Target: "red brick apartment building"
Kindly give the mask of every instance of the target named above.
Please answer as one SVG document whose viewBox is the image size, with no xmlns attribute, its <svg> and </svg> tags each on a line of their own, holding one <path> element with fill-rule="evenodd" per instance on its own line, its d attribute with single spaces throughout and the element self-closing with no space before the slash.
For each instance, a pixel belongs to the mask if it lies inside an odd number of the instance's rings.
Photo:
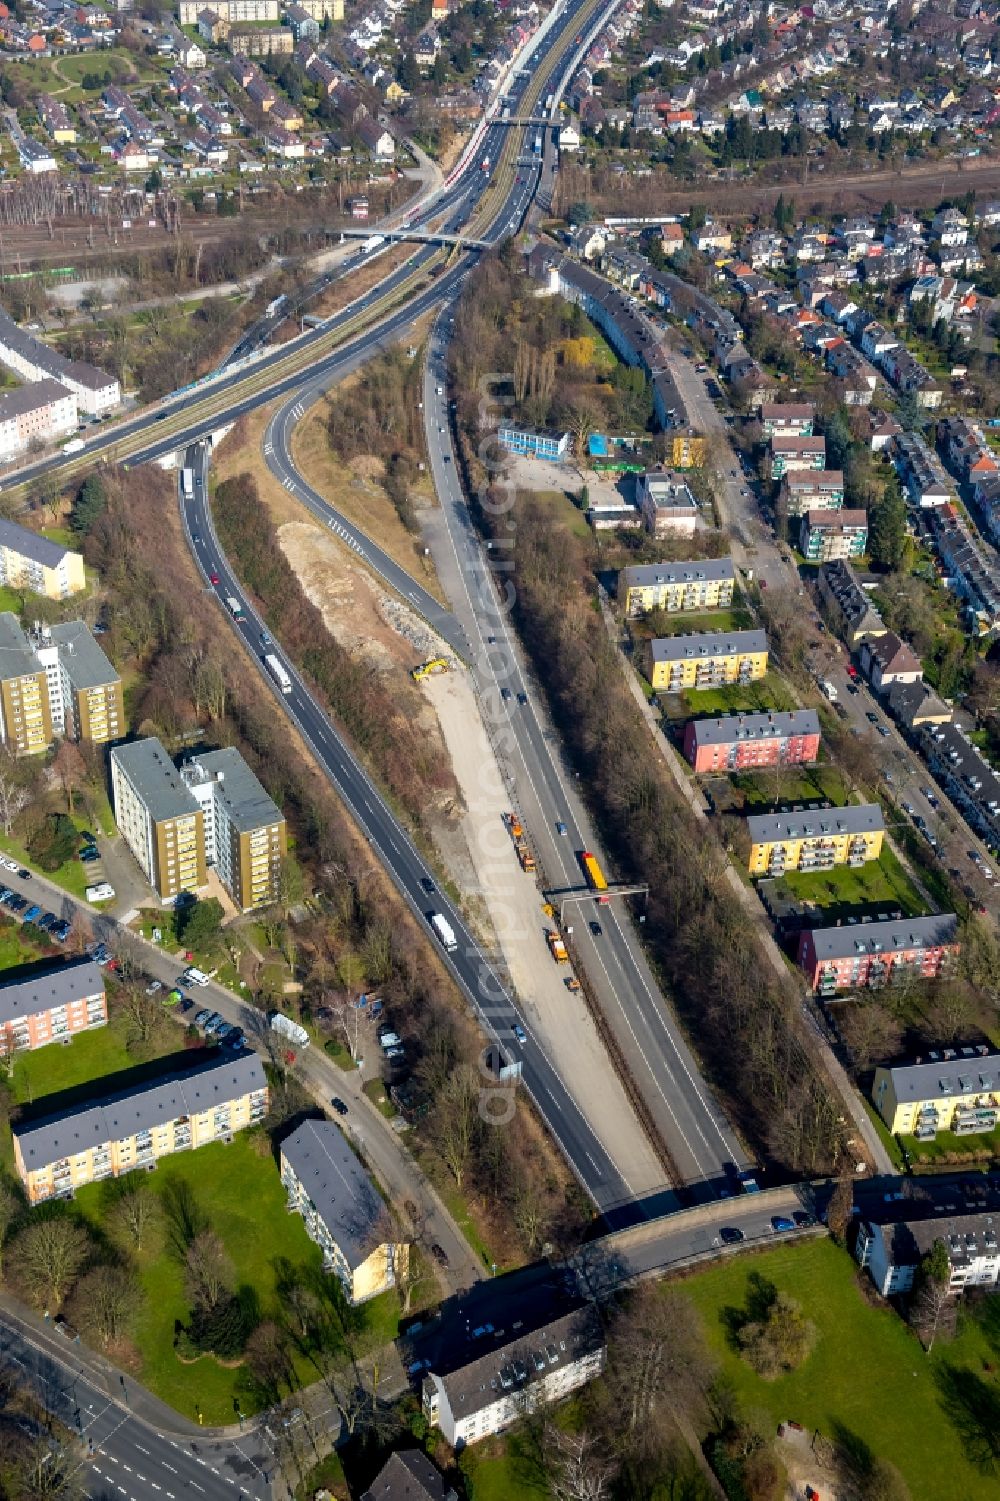
<svg viewBox="0 0 1000 1501">
<path fill-rule="evenodd" d="M 826 996 L 847 989 L 880 988 L 905 974 L 926 979 L 935 979 L 958 952 L 957 919 L 954 914 L 939 914 L 934 916 L 865 922 L 803 931 L 799 937 L 798 964 L 808 977 L 814 991 Z"/>
<path fill-rule="evenodd" d="M 44 963 L 4 983 L 0 980 L 0 1053 L 35 1049 L 107 1023 L 107 1008 L 103 980 L 99 967 L 88 957 Z"/>
<path fill-rule="evenodd" d="M 740 713 L 716 718 L 689 721 L 685 728 L 683 745 L 684 755 L 697 773 L 726 772 L 778 765 L 807 764 L 817 760 L 820 742 L 820 727 L 817 713 L 811 709 L 787 712 Z"/>
</svg>

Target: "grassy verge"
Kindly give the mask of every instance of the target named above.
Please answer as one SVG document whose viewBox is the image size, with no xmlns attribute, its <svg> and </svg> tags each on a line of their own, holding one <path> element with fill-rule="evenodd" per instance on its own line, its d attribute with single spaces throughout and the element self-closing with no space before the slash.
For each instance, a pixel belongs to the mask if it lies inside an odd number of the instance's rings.
<svg viewBox="0 0 1000 1501">
<path fill-rule="evenodd" d="M 246 1132 L 227 1145 L 216 1143 L 163 1160 L 150 1181 L 164 1205 L 179 1188 L 192 1198 L 198 1217 L 220 1236 L 235 1266 L 237 1285 L 254 1289 L 264 1318 L 281 1312 L 277 1286 L 282 1262 L 315 1270 L 322 1264 L 320 1251 L 307 1236 L 301 1217 L 287 1213 L 284 1194 L 272 1155 L 258 1156 Z M 224 1424 L 234 1421 L 234 1399 L 239 1398 L 246 1413 L 256 1410 L 252 1395 L 243 1390 L 241 1368 L 224 1366 L 209 1355 L 183 1365 L 174 1352 L 175 1324 L 190 1318 L 183 1263 L 170 1244 L 170 1232 L 136 1256 L 138 1274 L 144 1297 L 130 1333 L 141 1358 L 140 1379 L 158 1396 L 190 1419 L 202 1414 L 205 1424 Z M 81 1214 L 102 1230 L 108 1196 L 106 1184 L 93 1184 L 79 1191 L 76 1203 Z M 317 1371 L 296 1352 L 295 1374 L 303 1385 L 317 1379 Z"/>
<path fill-rule="evenodd" d="M 791 803 L 826 801 L 838 806 L 847 802 L 847 788 L 842 773 L 833 765 L 818 765 L 814 767 L 781 768 L 775 773 L 762 772 L 737 774 L 733 779 L 733 784 L 744 796 L 748 811 L 761 810 Z"/>
<path fill-rule="evenodd" d="M 324 1489 L 332 1494 L 336 1501 L 350 1501 L 350 1494 L 339 1457 L 336 1453 L 332 1453 L 307 1474 L 296 1494 L 296 1501 L 313 1501 L 318 1492 Z"/>
<path fill-rule="evenodd" d="M 47 1097 L 94 1082 L 95 1086 L 107 1076 L 136 1067 L 137 1057 L 128 1049 L 129 1023 L 123 1015 L 113 1013 L 106 1026 L 77 1034 L 68 1044 L 54 1043 L 36 1051 L 15 1054 L 11 1076 L 12 1092 L 18 1103 L 39 1105 Z M 164 1026 L 141 1057 L 143 1062 L 177 1052 L 182 1045 L 182 1032 L 173 1026 Z"/>
<path fill-rule="evenodd" d="M 904 1136 L 902 1140 L 914 1165 L 928 1164 L 941 1167 L 981 1162 L 1000 1157 L 1000 1126 L 994 1131 L 980 1135 L 967 1135 L 959 1136 L 949 1131 L 939 1132 L 932 1141 L 918 1140 L 912 1136 Z"/>
<path fill-rule="evenodd" d="M 906 1160 L 898 1140 L 890 1131 L 870 1100 L 863 1093 L 861 1098 L 876 1132 L 889 1155 L 894 1167 L 901 1173 L 906 1172 Z"/>
<path fill-rule="evenodd" d="M 772 677 L 745 686 L 735 685 L 705 690 L 690 690 L 680 695 L 664 695 L 664 702 L 676 701 L 679 705 L 678 717 L 714 716 L 741 711 L 754 712 L 772 710 L 787 711 L 797 707 L 794 699 L 785 685 Z"/>
<path fill-rule="evenodd" d="M 942 1392 L 955 1389 L 954 1372 L 995 1412 L 1000 1390 L 992 1366 L 997 1354 L 980 1328 L 967 1319 L 955 1341 L 936 1345 L 930 1357 L 893 1311 L 868 1304 L 858 1285 L 858 1271 L 848 1255 L 828 1240 L 816 1240 L 726 1262 L 689 1278 L 684 1288 L 703 1316 L 709 1341 L 744 1408 L 765 1408 L 775 1423 L 794 1419 L 811 1432 L 853 1434 L 900 1468 L 915 1501 L 939 1501 L 948 1496 L 967 1501 L 991 1501 L 996 1495 L 996 1478 L 973 1464 L 959 1414 L 950 1417 Z M 746 1307 L 750 1276 L 757 1273 L 797 1300 L 818 1332 L 814 1350 L 798 1369 L 770 1381 L 762 1380 L 734 1350 L 726 1330 L 731 1310 Z"/>
<path fill-rule="evenodd" d="M 363 1091 L 384 1117 L 388 1119 L 394 1119 L 397 1114 L 396 1109 L 387 1095 L 385 1087 L 380 1079 L 372 1079 L 364 1083 Z"/>
</svg>

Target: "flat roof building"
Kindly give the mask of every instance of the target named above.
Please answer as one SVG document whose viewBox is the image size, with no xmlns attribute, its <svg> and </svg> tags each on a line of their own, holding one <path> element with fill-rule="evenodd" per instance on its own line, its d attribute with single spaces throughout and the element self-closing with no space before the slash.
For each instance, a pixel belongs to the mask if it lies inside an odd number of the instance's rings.
<svg viewBox="0 0 1000 1501">
<path fill-rule="evenodd" d="M 637 476 L 636 488 L 637 504 L 647 531 L 654 537 L 677 536 L 693 537 L 696 526 L 698 510 L 694 496 L 682 475 L 671 471 L 656 471 Z"/>
<path fill-rule="evenodd" d="M 337 1275 L 352 1306 L 359 1304 L 391 1288 L 408 1265 L 409 1246 L 396 1238 L 387 1207 L 341 1130 L 332 1121 L 307 1120 L 286 1138 L 280 1147 L 281 1177 L 289 1197 L 289 1208 L 303 1216 L 307 1232 L 323 1251 L 324 1269 Z"/>
<path fill-rule="evenodd" d="M 165 902 L 172 902 L 183 892 L 194 892 L 206 884 L 204 812 L 158 740 L 150 738 L 111 748 L 110 756 L 111 782 L 116 823 L 154 892 Z"/>
<path fill-rule="evenodd" d="M 234 901 L 244 911 L 276 901 L 280 897 L 287 847 L 285 818 L 235 747 L 194 756 L 180 767 L 180 775 L 204 813 L 206 862 L 214 867 Z"/>
<path fill-rule="evenodd" d="M 43 627 L 34 640 L 36 656 L 46 671 L 53 730 L 76 740 L 98 745 L 122 738 L 126 731 L 125 710 L 121 678 L 89 629 L 81 619 Z"/>
<path fill-rule="evenodd" d="M 0 983 L 0 1054 L 33 1050 L 52 1042 L 68 1039 L 78 1032 L 107 1024 L 107 1012 L 104 984 L 100 969 L 92 959 L 83 958 L 49 961 L 18 972 Z"/>
<path fill-rule="evenodd" d="M 884 823 L 881 808 L 875 804 L 829 807 L 751 816 L 746 819 L 750 842 L 749 871 L 752 876 L 778 877 L 791 871 L 813 872 L 829 870 L 838 865 L 858 867 L 879 857 L 884 839 Z"/>
<path fill-rule="evenodd" d="M 823 995 L 850 988 L 882 988 L 897 971 L 919 979 L 936 979 L 959 952 L 958 923 L 954 913 L 869 922 L 803 930 L 799 937 L 798 964 L 805 972 L 814 990 Z"/>
<path fill-rule="evenodd" d="M 81 555 L 5 518 L 0 518 L 0 583 L 14 589 L 26 588 L 49 599 L 60 600 L 84 589 L 86 584 L 83 561 Z"/>
<path fill-rule="evenodd" d="M 0 612 L 0 735 L 11 753 L 17 756 L 44 753 L 52 744 L 53 730 L 45 670 L 36 658 L 16 616 L 11 611 Z M 0 541 L 3 526 L 0 521 Z"/>
<path fill-rule="evenodd" d="M 984 1045 L 976 1047 L 941 1048 L 907 1063 L 876 1067 L 871 1099 L 891 1132 L 895 1134 L 913 1135 L 919 1140 L 933 1140 L 939 1130 L 950 1131 L 957 1135 L 981 1134 L 994 1131 L 1000 1116 L 1000 1053 Z"/>
</svg>

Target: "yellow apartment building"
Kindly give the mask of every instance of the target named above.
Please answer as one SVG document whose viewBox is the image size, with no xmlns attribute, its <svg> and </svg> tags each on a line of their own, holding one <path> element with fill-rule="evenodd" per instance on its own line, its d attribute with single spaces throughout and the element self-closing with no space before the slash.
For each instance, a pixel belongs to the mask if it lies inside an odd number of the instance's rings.
<svg viewBox="0 0 1000 1501">
<path fill-rule="evenodd" d="M 877 1067 L 873 1081 L 872 1100 L 891 1133 L 912 1135 L 922 1140 L 932 1140 L 938 1131 L 949 1131 L 957 1135 L 983 1134 L 994 1130 L 1000 1118 L 1000 1053 L 982 1044 L 975 1047 L 945 1048 L 903 1065 Z"/>
<path fill-rule="evenodd" d="M 245 911 L 279 900 L 287 851 L 286 822 L 281 812 L 235 748 L 229 748 L 195 756 L 181 767 L 181 777 L 204 813 L 206 862 L 213 866 L 236 904 Z"/>
<path fill-rule="evenodd" d="M 171 902 L 183 892 L 194 892 L 205 885 L 207 877 L 204 813 L 158 740 L 150 738 L 112 748 L 110 755 L 111 781 L 116 823 L 151 887 L 164 902 Z"/>
<path fill-rule="evenodd" d="M 10 751 L 17 756 L 44 753 L 53 742 L 53 728 L 46 673 L 36 657 L 16 617 L 9 611 L 0 614 L 0 735 Z"/>
<path fill-rule="evenodd" d="M 749 873 L 754 876 L 779 876 L 791 871 L 825 871 L 839 865 L 858 867 L 879 857 L 884 839 L 884 826 L 881 807 L 871 804 L 824 808 L 748 817 L 747 824 L 750 840 Z"/>
<path fill-rule="evenodd" d="M 77 740 L 101 745 L 122 738 L 127 733 L 122 683 L 119 675 L 83 621 L 77 620 L 45 627 L 33 638 L 37 659 L 46 669 L 53 731 Z"/>
<path fill-rule="evenodd" d="M 628 617 L 634 618 L 658 609 L 674 612 L 722 609 L 731 607 L 735 585 L 735 570 L 731 557 L 679 563 L 663 563 L 630 566 L 620 572 L 618 593 Z"/>
<path fill-rule="evenodd" d="M 649 679 L 654 690 L 673 692 L 749 683 L 763 678 L 767 672 L 768 648 L 765 630 L 754 629 L 743 631 L 691 634 L 653 640 L 649 648 Z"/>
<path fill-rule="evenodd" d="M 49 599 L 60 600 L 83 590 L 86 582 L 82 556 L 7 519 L 0 518 L 0 584 L 13 588 L 26 588 Z"/>
<path fill-rule="evenodd" d="M 193 1150 L 211 1141 L 231 1139 L 234 1133 L 262 1120 L 268 1109 L 268 1086 L 261 1062 L 256 1053 L 223 1049 L 193 1068 L 173 1071 L 128 1091 L 100 1096 L 88 1104 L 13 1126 L 15 1165 L 31 1205 L 70 1196 L 84 1184 L 154 1165 L 162 1157 L 184 1150 Z"/>
<path fill-rule="evenodd" d="M 349 1303 L 357 1305 L 391 1288 L 408 1267 L 409 1245 L 397 1239 L 388 1209 L 361 1163 L 337 1125 L 330 1121 L 308 1120 L 291 1133 L 281 1144 L 280 1160 L 282 1181 L 288 1194 L 288 1209 L 302 1214 L 307 1232 L 323 1251 L 324 1270 L 339 1277 Z"/>
</svg>

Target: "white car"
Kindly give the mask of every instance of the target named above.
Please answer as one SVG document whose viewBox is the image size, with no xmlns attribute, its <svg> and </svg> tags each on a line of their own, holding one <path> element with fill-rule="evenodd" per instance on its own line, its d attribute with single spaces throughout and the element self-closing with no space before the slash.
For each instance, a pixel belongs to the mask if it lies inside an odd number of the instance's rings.
<svg viewBox="0 0 1000 1501">
<path fill-rule="evenodd" d="M 115 889 L 107 882 L 101 882 L 86 888 L 86 899 L 93 903 L 110 900 L 115 897 Z"/>
</svg>

